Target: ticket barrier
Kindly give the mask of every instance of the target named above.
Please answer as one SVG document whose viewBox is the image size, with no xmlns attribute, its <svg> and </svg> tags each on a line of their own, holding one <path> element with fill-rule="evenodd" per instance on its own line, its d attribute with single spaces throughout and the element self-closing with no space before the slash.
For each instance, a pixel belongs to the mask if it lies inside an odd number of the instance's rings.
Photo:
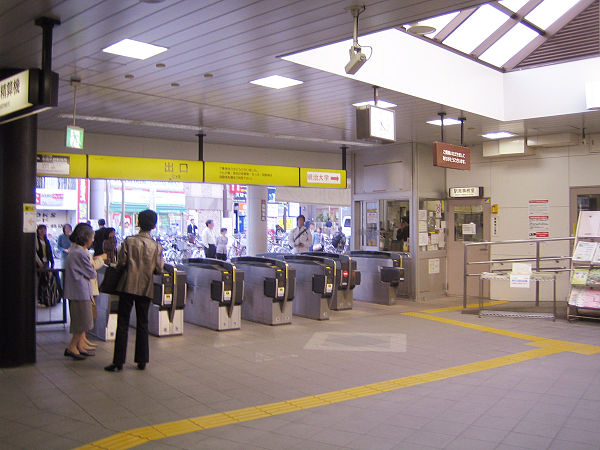
<svg viewBox="0 0 600 450">
<path fill-rule="evenodd" d="M 244 294 L 244 273 L 231 263 L 215 259 L 205 258 L 185 259 L 180 268 L 187 273 L 188 299 L 185 306 L 184 315 L 184 321 L 219 331 L 241 329 L 241 307 Z"/>
<path fill-rule="evenodd" d="M 119 300 L 118 296 L 106 294 L 101 292 L 96 299 L 96 303 L 97 317 L 94 321 L 94 327 L 88 332 L 92 335 L 104 341 L 115 341 L 118 315 L 118 304 Z M 97 271 L 98 285 L 101 285 L 106 268 L 106 265 Z"/>
<path fill-rule="evenodd" d="M 242 319 L 270 325 L 277 325 L 290 324 L 292 320 L 292 302 L 294 298 L 296 285 L 296 271 L 286 262 L 278 259 L 258 257 L 246 257 L 232 258 L 231 262 L 244 271 L 245 294 L 241 309 L 241 315 Z"/>
<path fill-rule="evenodd" d="M 154 294 L 149 308 L 148 321 L 148 330 L 150 334 L 159 337 L 182 335 L 183 333 L 184 309 L 186 301 L 187 291 L 186 274 L 184 270 L 180 270 L 169 264 L 165 264 L 163 274 L 153 274 Z M 135 328 L 137 323 L 135 308 L 133 308 L 130 317 L 130 326 Z"/>
<path fill-rule="evenodd" d="M 303 255 L 319 256 L 333 259 L 336 265 L 337 285 L 329 303 L 330 310 L 348 310 L 353 308 L 353 291 L 355 287 L 361 283 L 361 272 L 357 270 L 357 263 L 350 256 L 341 254 L 324 252 L 308 252 Z"/>
<path fill-rule="evenodd" d="M 335 277 L 335 262 L 329 258 L 314 256 L 266 253 L 257 255 L 269 258 L 275 258 L 283 260 L 289 264 L 296 272 L 296 292 L 293 303 L 293 315 L 304 317 L 316 320 L 329 320 L 329 300 L 333 293 L 336 280 Z"/>
<path fill-rule="evenodd" d="M 357 261 L 357 267 L 361 274 L 361 284 L 354 289 L 354 299 L 357 300 L 370 302 L 387 305 L 393 305 L 396 298 L 401 296 L 402 287 L 401 286 L 404 281 L 404 269 L 402 265 L 402 256 L 396 252 L 374 251 L 350 251 L 350 257 Z"/>
</svg>

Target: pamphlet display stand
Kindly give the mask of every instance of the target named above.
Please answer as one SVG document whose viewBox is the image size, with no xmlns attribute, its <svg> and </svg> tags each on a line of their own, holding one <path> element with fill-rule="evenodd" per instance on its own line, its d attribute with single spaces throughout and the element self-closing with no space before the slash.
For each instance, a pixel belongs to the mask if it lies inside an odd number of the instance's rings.
<svg viewBox="0 0 600 450">
<path fill-rule="evenodd" d="M 571 267 L 571 283 L 567 309 L 567 319 L 583 318 L 600 319 L 600 211 L 581 211 L 578 220 L 575 244 L 573 252 Z"/>
</svg>

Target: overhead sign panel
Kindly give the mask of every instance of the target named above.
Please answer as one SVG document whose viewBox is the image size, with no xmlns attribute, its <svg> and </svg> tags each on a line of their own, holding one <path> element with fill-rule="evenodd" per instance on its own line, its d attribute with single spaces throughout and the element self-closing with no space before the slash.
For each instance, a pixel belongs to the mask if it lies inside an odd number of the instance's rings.
<svg viewBox="0 0 600 450">
<path fill-rule="evenodd" d="M 145 158 L 121 157 L 89 155 L 88 170 L 89 178 L 112 179 L 149 180 L 203 182 L 203 163 L 199 161 Z"/>
<path fill-rule="evenodd" d="M 10 77 L 4 79 L 0 81 L 0 117 L 7 115 L 20 110 L 24 109 L 33 105 L 29 98 L 29 70 L 26 70 Z"/>
<path fill-rule="evenodd" d="M 212 183 L 225 183 L 232 184 L 282 186 L 291 186 L 295 187 L 299 186 L 299 169 L 296 167 L 274 166 L 245 164 L 214 162 L 205 162 L 205 182 Z"/>
<path fill-rule="evenodd" d="M 449 198 L 483 198 L 483 187 L 450 187 L 449 190 Z"/>
<path fill-rule="evenodd" d="M 433 142 L 433 165 L 435 166 L 463 170 L 470 170 L 470 148 L 439 142 Z"/>
<path fill-rule="evenodd" d="M 324 169 L 302 168 L 300 170 L 300 187 L 314 187 L 337 188 L 346 188 L 346 171 L 342 170 Z"/>
<path fill-rule="evenodd" d="M 82 178 L 86 177 L 86 155 L 63 154 L 37 153 L 36 157 L 37 163 L 36 172 L 37 176 L 50 176 L 61 177 Z"/>
<path fill-rule="evenodd" d="M 78 149 L 83 149 L 84 141 L 84 129 L 80 127 L 72 126 L 67 126 L 66 131 L 66 147 Z"/>
</svg>

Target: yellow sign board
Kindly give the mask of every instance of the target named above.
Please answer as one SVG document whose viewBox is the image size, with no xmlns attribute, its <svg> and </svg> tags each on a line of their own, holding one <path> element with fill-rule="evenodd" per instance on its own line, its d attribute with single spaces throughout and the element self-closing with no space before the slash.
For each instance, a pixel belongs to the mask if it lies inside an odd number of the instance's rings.
<svg viewBox="0 0 600 450">
<path fill-rule="evenodd" d="M 85 155 L 79 154 L 47 153 L 38 153 L 36 159 L 36 172 L 37 176 L 65 177 L 80 178 L 85 178 L 86 174 L 87 164 Z"/>
<path fill-rule="evenodd" d="M 203 162 L 199 161 L 165 159 L 122 157 L 91 155 L 89 157 L 89 178 L 139 180 L 162 181 L 203 182 Z"/>
<path fill-rule="evenodd" d="M 314 187 L 337 188 L 347 188 L 346 179 L 346 170 L 324 169 L 302 168 L 300 170 L 300 187 Z"/>
<path fill-rule="evenodd" d="M 249 185 L 290 186 L 296 187 L 299 186 L 299 169 L 295 167 L 274 166 L 230 163 L 214 162 L 205 162 L 205 182 L 212 183 L 223 183 Z"/>
</svg>

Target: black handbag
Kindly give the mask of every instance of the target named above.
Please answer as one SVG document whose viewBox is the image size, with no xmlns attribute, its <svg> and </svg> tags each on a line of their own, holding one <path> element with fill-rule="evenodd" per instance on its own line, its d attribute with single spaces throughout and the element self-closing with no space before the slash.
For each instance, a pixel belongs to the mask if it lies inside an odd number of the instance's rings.
<svg viewBox="0 0 600 450">
<path fill-rule="evenodd" d="M 120 280 L 124 273 L 125 266 L 118 267 L 108 266 L 105 270 L 104 277 L 99 287 L 99 291 L 108 294 L 114 295 L 118 294 L 117 287 Z"/>
</svg>

